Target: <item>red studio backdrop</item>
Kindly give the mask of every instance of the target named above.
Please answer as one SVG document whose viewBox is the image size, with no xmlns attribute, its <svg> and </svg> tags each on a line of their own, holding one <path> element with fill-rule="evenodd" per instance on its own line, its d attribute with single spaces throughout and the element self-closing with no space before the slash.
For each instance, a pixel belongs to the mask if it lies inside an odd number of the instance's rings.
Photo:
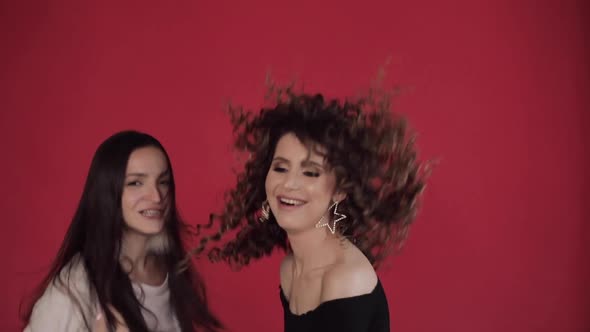
<svg viewBox="0 0 590 332">
<path fill-rule="evenodd" d="M 267 72 L 280 84 L 296 79 L 306 92 L 322 92 L 331 97 L 354 96 L 368 88 L 379 69 L 387 62 L 385 84 L 403 88 L 394 109 L 407 116 L 417 134 L 421 158 L 439 160 L 429 183 L 421 210 L 403 253 L 387 261 L 379 274 L 389 299 L 392 331 L 514 332 L 533 331 L 590 331 L 589 133 L 590 80 L 589 7 L 587 1 L 554 0 L 372 1 L 103 1 L 24 1 L 5 1 L 0 4 L 0 85 L 1 209 L 3 213 L 0 242 L 2 255 L 0 331 L 18 331 L 18 303 L 39 281 L 57 251 L 80 196 L 90 160 L 98 144 L 115 131 L 133 128 L 158 136 L 170 153 L 177 179 L 179 203 L 184 218 L 191 223 L 206 223 L 208 214 L 220 208 L 223 194 L 234 182 L 230 126 L 223 110 L 228 101 L 254 109 L 263 103 Z M 211 306 L 231 331 L 282 331 L 282 314 L 278 290 L 278 264 L 283 254 L 278 253 L 238 272 L 200 259 L 196 262 L 206 281 Z"/>
</svg>

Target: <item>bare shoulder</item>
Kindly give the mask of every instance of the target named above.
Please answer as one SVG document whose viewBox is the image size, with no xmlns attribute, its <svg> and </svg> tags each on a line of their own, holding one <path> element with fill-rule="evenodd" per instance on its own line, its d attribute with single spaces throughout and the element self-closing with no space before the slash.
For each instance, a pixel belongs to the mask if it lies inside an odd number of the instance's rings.
<svg viewBox="0 0 590 332">
<path fill-rule="evenodd" d="M 357 296 L 371 293 L 377 284 L 378 279 L 374 269 L 368 260 L 364 255 L 361 254 L 336 265 L 324 274 L 322 282 L 322 287 L 321 302 L 337 299 Z"/>
<path fill-rule="evenodd" d="M 292 255 L 288 253 L 284 258 L 281 263 L 280 268 L 280 279 L 281 287 L 286 295 L 290 293 L 290 287 L 292 279 L 293 271 L 293 264 L 294 260 Z"/>
</svg>

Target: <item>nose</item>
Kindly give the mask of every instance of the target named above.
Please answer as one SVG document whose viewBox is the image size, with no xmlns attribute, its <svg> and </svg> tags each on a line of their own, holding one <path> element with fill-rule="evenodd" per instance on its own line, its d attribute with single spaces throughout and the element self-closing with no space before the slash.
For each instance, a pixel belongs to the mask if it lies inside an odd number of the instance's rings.
<svg viewBox="0 0 590 332">
<path fill-rule="evenodd" d="M 298 174 L 295 172 L 289 172 L 285 174 L 285 178 L 283 184 L 284 188 L 286 189 L 295 190 L 293 189 L 298 189 L 300 184 L 300 180 Z"/>
<path fill-rule="evenodd" d="M 148 196 L 150 199 L 151 200 L 158 203 L 162 201 L 163 196 L 158 187 L 159 186 L 153 185 L 155 186 L 150 186 L 148 194 Z"/>
</svg>

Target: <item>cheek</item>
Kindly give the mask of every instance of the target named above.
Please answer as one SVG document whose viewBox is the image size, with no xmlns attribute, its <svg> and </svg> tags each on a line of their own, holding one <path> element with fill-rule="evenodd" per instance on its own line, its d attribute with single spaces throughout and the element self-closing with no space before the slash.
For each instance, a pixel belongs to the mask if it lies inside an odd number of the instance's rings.
<svg viewBox="0 0 590 332">
<path fill-rule="evenodd" d="M 310 187 L 310 192 L 312 190 L 316 196 L 319 196 L 327 199 L 331 201 L 334 192 L 335 186 L 335 182 L 333 179 L 327 178 L 320 182 L 314 184 L 312 189 Z"/>
<path fill-rule="evenodd" d="M 167 214 L 169 213 L 172 206 L 173 206 L 172 199 L 171 197 L 167 196 L 166 195 L 166 199 L 164 201 L 163 209 L 165 210 Z"/>
<path fill-rule="evenodd" d="M 269 172 L 266 177 L 265 182 L 265 192 L 267 197 L 269 197 L 270 196 L 272 192 L 273 182 L 273 178 L 271 173 Z"/>
<path fill-rule="evenodd" d="M 130 214 L 132 209 L 128 201 L 124 199 L 121 206 L 122 212 L 124 219 L 126 219 Z"/>
<path fill-rule="evenodd" d="M 128 191 L 123 193 L 122 198 L 122 202 L 123 212 L 126 212 L 126 210 L 130 210 L 135 204 L 138 200 L 139 193 L 137 192 L 130 192 Z"/>
<path fill-rule="evenodd" d="M 169 187 L 165 187 L 160 189 L 160 194 L 163 200 L 164 199 L 166 202 L 166 204 L 169 204 L 170 199 L 169 195 L 170 193 L 170 189 Z"/>
</svg>

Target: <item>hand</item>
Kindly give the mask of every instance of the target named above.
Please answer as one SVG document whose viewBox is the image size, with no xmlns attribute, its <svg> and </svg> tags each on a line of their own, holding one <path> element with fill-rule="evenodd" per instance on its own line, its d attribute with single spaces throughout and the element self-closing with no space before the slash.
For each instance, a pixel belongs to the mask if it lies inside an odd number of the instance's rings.
<svg viewBox="0 0 590 332">
<path fill-rule="evenodd" d="M 119 312 L 109 305 L 108 309 L 114 316 L 117 322 L 115 332 L 130 332 L 126 325 L 125 321 Z M 93 331 L 98 332 L 107 332 L 109 331 L 106 320 L 105 315 L 101 312 L 97 315 Z"/>
</svg>

